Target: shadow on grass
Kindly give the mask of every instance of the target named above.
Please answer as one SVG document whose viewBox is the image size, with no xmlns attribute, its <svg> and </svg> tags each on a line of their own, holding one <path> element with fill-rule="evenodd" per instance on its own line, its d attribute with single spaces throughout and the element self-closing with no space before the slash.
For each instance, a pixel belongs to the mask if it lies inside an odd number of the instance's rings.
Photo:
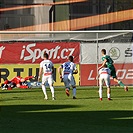
<svg viewBox="0 0 133 133">
<path fill-rule="evenodd" d="M 70 105 L 18 105 L 14 105 L 12 106 L 1 106 L 0 111 L 0 129 L 1 133 L 54 133 L 105 133 L 119 133 L 117 132 L 124 133 L 128 133 L 133 132 L 133 111 L 115 111 L 117 110 L 112 111 L 70 111 L 69 113 L 69 109 L 77 108 L 77 110 L 79 110 L 80 106 Z M 65 110 L 67 109 L 68 111 Z"/>
</svg>

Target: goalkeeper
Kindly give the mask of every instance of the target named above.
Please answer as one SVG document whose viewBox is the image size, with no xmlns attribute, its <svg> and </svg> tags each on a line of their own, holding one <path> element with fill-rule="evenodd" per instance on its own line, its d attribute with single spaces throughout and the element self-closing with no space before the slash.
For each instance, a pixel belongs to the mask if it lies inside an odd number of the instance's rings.
<svg viewBox="0 0 133 133">
<path fill-rule="evenodd" d="M 15 87 L 21 88 L 22 89 L 26 89 L 31 87 L 31 84 L 30 86 L 29 82 L 26 81 L 34 78 L 36 77 L 34 76 L 30 76 L 23 78 L 19 76 L 17 76 L 15 77 L 10 80 L 5 80 L 3 84 L 1 85 L 2 89 L 3 90 L 7 89 L 5 90 L 11 90 Z"/>
</svg>

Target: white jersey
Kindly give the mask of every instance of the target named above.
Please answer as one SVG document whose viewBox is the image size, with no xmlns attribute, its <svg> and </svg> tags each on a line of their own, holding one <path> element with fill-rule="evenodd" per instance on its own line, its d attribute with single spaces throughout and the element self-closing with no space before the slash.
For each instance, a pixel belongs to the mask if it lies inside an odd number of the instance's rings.
<svg viewBox="0 0 133 133">
<path fill-rule="evenodd" d="M 100 74 L 99 81 L 99 85 L 101 89 L 103 85 L 103 81 L 105 81 L 106 86 L 109 87 L 110 85 L 110 76 L 111 70 L 108 68 L 101 68 L 99 71 L 99 76 Z"/>
<path fill-rule="evenodd" d="M 73 71 L 76 70 L 77 70 L 77 69 L 76 65 L 72 62 L 66 62 L 61 65 L 63 71 L 62 72 L 62 76 L 66 74 L 70 74 L 73 75 Z"/>
<path fill-rule="evenodd" d="M 48 74 L 52 74 L 53 68 L 52 70 L 53 66 L 53 63 L 49 60 L 43 60 L 40 64 L 40 68 L 44 68 L 43 69 L 44 76 L 46 74 L 47 75 Z"/>
<path fill-rule="evenodd" d="M 101 68 L 99 71 L 99 75 L 103 74 L 107 74 L 110 75 L 111 71 L 109 68 Z"/>
</svg>

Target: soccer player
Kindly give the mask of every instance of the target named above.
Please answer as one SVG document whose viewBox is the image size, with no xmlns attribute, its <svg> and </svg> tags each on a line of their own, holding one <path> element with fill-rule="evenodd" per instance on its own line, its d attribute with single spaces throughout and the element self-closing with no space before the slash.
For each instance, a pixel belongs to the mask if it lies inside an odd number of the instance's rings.
<svg viewBox="0 0 133 133">
<path fill-rule="evenodd" d="M 59 75 L 60 73 L 60 77 L 63 81 L 66 88 L 66 95 L 69 96 L 70 95 L 69 90 L 70 92 L 70 84 L 72 86 L 73 90 L 73 99 L 76 99 L 76 84 L 73 74 L 77 74 L 78 72 L 77 68 L 75 64 L 74 62 L 73 64 L 73 56 L 69 56 L 69 61 L 62 64 L 58 69 Z"/>
<path fill-rule="evenodd" d="M 102 91 L 104 81 L 107 87 L 107 96 L 108 100 L 111 100 L 110 95 L 111 91 L 110 90 L 110 76 L 111 72 L 109 68 L 108 69 L 106 65 L 104 65 L 103 68 L 102 67 L 99 71 L 99 76 L 98 74 L 99 78 L 99 93 L 100 101 L 102 101 Z"/>
<path fill-rule="evenodd" d="M 15 87 L 21 88 L 22 89 L 26 89 L 30 87 L 31 86 L 27 83 L 26 82 L 27 80 L 35 78 L 35 76 L 30 76 L 23 78 L 19 76 L 17 76 L 15 77 L 10 80 L 5 80 L 3 84 L 2 85 L 2 90 L 6 89 L 7 90 L 11 90 Z"/>
<path fill-rule="evenodd" d="M 41 76 L 42 78 L 42 88 L 45 98 L 43 99 L 47 100 L 48 98 L 46 91 L 45 83 L 48 82 L 52 95 L 52 100 L 55 100 L 54 92 L 53 81 L 53 76 L 52 75 L 54 71 L 54 67 L 52 62 L 48 59 L 49 57 L 50 56 L 46 53 L 44 53 L 44 60 L 40 63 L 40 67 L 39 72 L 38 80 L 39 82 Z"/>
<path fill-rule="evenodd" d="M 106 50 L 104 49 L 101 50 L 102 57 L 102 61 L 103 61 L 102 65 L 98 68 L 98 70 L 101 69 L 106 63 L 107 67 L 111 70 L 111 76 L 112 76 L 114 81 L 116 82 L 121 86 L 123 86 L 125 91 L 128 91 L 128 87 L 123 84 L 122 81 L 118 80 L 116 75 L 116 71 L 114 65 L 113 66 L 113 61 L 109 55 L 106 55 Z"/>
</svg>

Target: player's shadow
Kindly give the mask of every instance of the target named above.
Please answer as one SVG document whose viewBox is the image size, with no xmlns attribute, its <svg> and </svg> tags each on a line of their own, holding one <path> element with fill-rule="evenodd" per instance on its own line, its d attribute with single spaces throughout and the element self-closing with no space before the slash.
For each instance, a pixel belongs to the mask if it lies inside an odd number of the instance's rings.
<svg viewBox="0 0 133 133">
<path fill-rule="evenodd" d="M 81 106 L 73 105 L 53 105 L 55 104 L 50 105 L 46 104 L 48 105 L 19 105 L 1 106 L 0 111 L 0 131 L 3 133 L 32 133 L 44 133 L 42 132 L 49 133 L 88 133 L 86 132 L 95 133 L 117 133 L 119 132 L 124 133 L 128 133 L 133 132 L 133 127 L 132 129 L 133 121 L 133 111 L 119 110 L 108 110 L 102 111 L 98 110 L 92 111 L 75 111 L 82 107 Z"/>
</svg>

